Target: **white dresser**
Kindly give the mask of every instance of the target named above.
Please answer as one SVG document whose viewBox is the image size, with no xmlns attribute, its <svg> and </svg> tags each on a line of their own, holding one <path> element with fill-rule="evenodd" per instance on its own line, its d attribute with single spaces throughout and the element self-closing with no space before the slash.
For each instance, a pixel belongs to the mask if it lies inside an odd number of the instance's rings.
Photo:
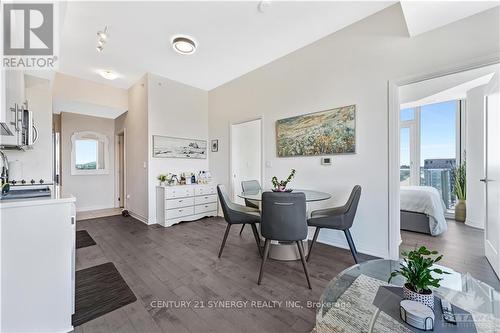
<svg viewBox="0 0 500 333">
<path fill-rule="evenodd" d="M 168 186 L 157 186 L 156 205 L 157 223 L 165 227 L 184 221 L 190 221 L 209 216 L 216 216 L 218 209 L 216 184 L 204 184 L 202 185 L 190 185 Z"/>
</svg>

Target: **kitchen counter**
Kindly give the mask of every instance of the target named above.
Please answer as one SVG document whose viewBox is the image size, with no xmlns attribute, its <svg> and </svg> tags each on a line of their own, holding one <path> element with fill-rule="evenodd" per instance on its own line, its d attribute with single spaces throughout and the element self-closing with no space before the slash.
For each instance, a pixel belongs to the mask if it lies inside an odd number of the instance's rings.
<svg viewBox="0 0 500 333">
<path fill-rule="evenodd" d="M 59 187 L 55 187 L 57 188 L 53 192 L 52 190 L 51 196 L 42 197 L 34 198 L 12 199 L 0 200 L 0 209 L 18 207 L 22 207 L 44 205 L 56 204 L 67 203 L 74 203 L 76 200 L 76 198 L 70 195 L 61 195 Z"/>
</svg>

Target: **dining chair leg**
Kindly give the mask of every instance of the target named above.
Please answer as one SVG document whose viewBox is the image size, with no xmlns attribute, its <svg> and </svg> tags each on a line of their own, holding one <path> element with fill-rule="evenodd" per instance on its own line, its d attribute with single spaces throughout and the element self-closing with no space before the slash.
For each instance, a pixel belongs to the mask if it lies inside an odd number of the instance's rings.
<svg viewBox="0 0 500 333">
<path fill-rule="evenodd" d="M 345 229 L 344 232 L 352 255 L 356 264 L 358 263 L 357 252 L 350 232 L 349 229 Z"/>
<path fill-rule="evenodd" d="M 267 239 L 265 240 L 264 249 L 264 253 L 262 258 L 259 276 L 258 281 L 258 286 L 259 284 L 260 286 L 263 275 L 263 271 L 265 263 L 267 259 L 269 253 L 270 241 L 271 240 Z"/>
<path fill-rule="evenodd" d="M 304 250 L 302 241 L 296 241 L 297 246 L 300 254 L 301 260 L 306 277 L 309 289 L 313 289 L 311 287 L 310 280 L 308 272 L 307 265 L 304 255 Z"/>
<path fill-rule="evenodd" d="M 312 249 L 316 241 L 320 231 L 320 227 L 316 227 L 314 235 L 310 247 L 309 245 L 309 249 L 306 261 L 308 262 L 310 258 Z"/>
<path fill-rule="evenodd" d="M 260 238 L 255 223 L 252 223 L 251 225 L 254 237 L 258 248 L 259 254 L 262 258 L 262 252 L 260 244 Z"/>
<path fill-rule="evenodd" d="M 243 224 L 240 231 L 239 235 L 241 235 L 244 229 L 245 225 L 246 224 Z"/>
<path fill-rule="evenodd" d="M 232 225 L 228 223 L 227 226 L 223 239 L 218 256 L 220 258 L 228 236 L 231 226 Z"/>
</svg>

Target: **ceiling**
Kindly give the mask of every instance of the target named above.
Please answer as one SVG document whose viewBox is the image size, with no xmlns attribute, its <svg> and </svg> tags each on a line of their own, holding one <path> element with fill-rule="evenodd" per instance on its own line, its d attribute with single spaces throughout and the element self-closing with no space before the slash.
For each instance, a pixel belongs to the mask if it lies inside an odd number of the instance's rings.
<svg viewBox="0 0 500 333">
<path fill-rule="evenodd" d="M 403 86 L 399 88 L 399 98 L 401 103 L 400 108 L 403 109 L 453 100 L 464 99 L 468 91 L 474 88 L 487 84 L 496 73 L 500 73 L 500 65 L 496 64 L 475 69 L 452 74 L 431 79 Z"/>
<path fill-rule="evenodd" d="M 410 36 L 415 36 L 440 27 L 499 5 L 499 1 L 410 1 L 401 1 L 402 10 L 407 24 L 407 28 Z"/>
<path fill-rule="evenodd" d="M 151 2 L 130 1 L 126 2 L 109 1 L 89 2 L 69 1 L 62 6 L 61 14 L 60 71 L 67 74 L 127 89 L 148 71 L 201 89 L 210 90 L 373 14 L 396 2 L 345 2 L 271 1 L 262 13 L 259 9 L 260 1 Z M 437 2 L 429 2 L 416 9 L 403 3 L 404 15 L 411 35 L 432 29 L 485 9 L 492 5 L 473 6 L 466 2 L 463 10 L 458 14 L 454 11 L 439 10 L 440 20 L 431 19 L 428 10 Z M 175 53 L 171 46 L 171 38 L 177 34 L 186 34 L 194 37 L 199 45 L 196 53 L 188 56 Z M 108 26 L 108 41 L 102 53 L 96 51 L 97 38 L 96 32 Z M 120 76 L 111 82 L 97 75 L 97 70 L 113 70 Z M 448 7 L 461 7 L 459 2 L 447 2 Z M 419 19 L 427 22 L 424 26 L 415 24 Z"/>
</svg>

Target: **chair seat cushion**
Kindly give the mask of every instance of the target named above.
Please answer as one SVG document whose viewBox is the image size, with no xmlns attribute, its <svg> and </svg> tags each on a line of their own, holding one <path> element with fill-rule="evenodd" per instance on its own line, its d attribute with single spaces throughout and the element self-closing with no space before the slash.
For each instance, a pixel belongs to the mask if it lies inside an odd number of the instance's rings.
<svg viewBox="0 0 500 333">
<path fill-rule="evenodd" d="M 343 224 L 343 218 L 340 216 L 323 216 L 319 215 L 308 219 L 307 224 L 308 222 L 308 226 L 315 227 L 334 229 L 338 229 L 340 230 L 344 229 Z"/>
</svg>

